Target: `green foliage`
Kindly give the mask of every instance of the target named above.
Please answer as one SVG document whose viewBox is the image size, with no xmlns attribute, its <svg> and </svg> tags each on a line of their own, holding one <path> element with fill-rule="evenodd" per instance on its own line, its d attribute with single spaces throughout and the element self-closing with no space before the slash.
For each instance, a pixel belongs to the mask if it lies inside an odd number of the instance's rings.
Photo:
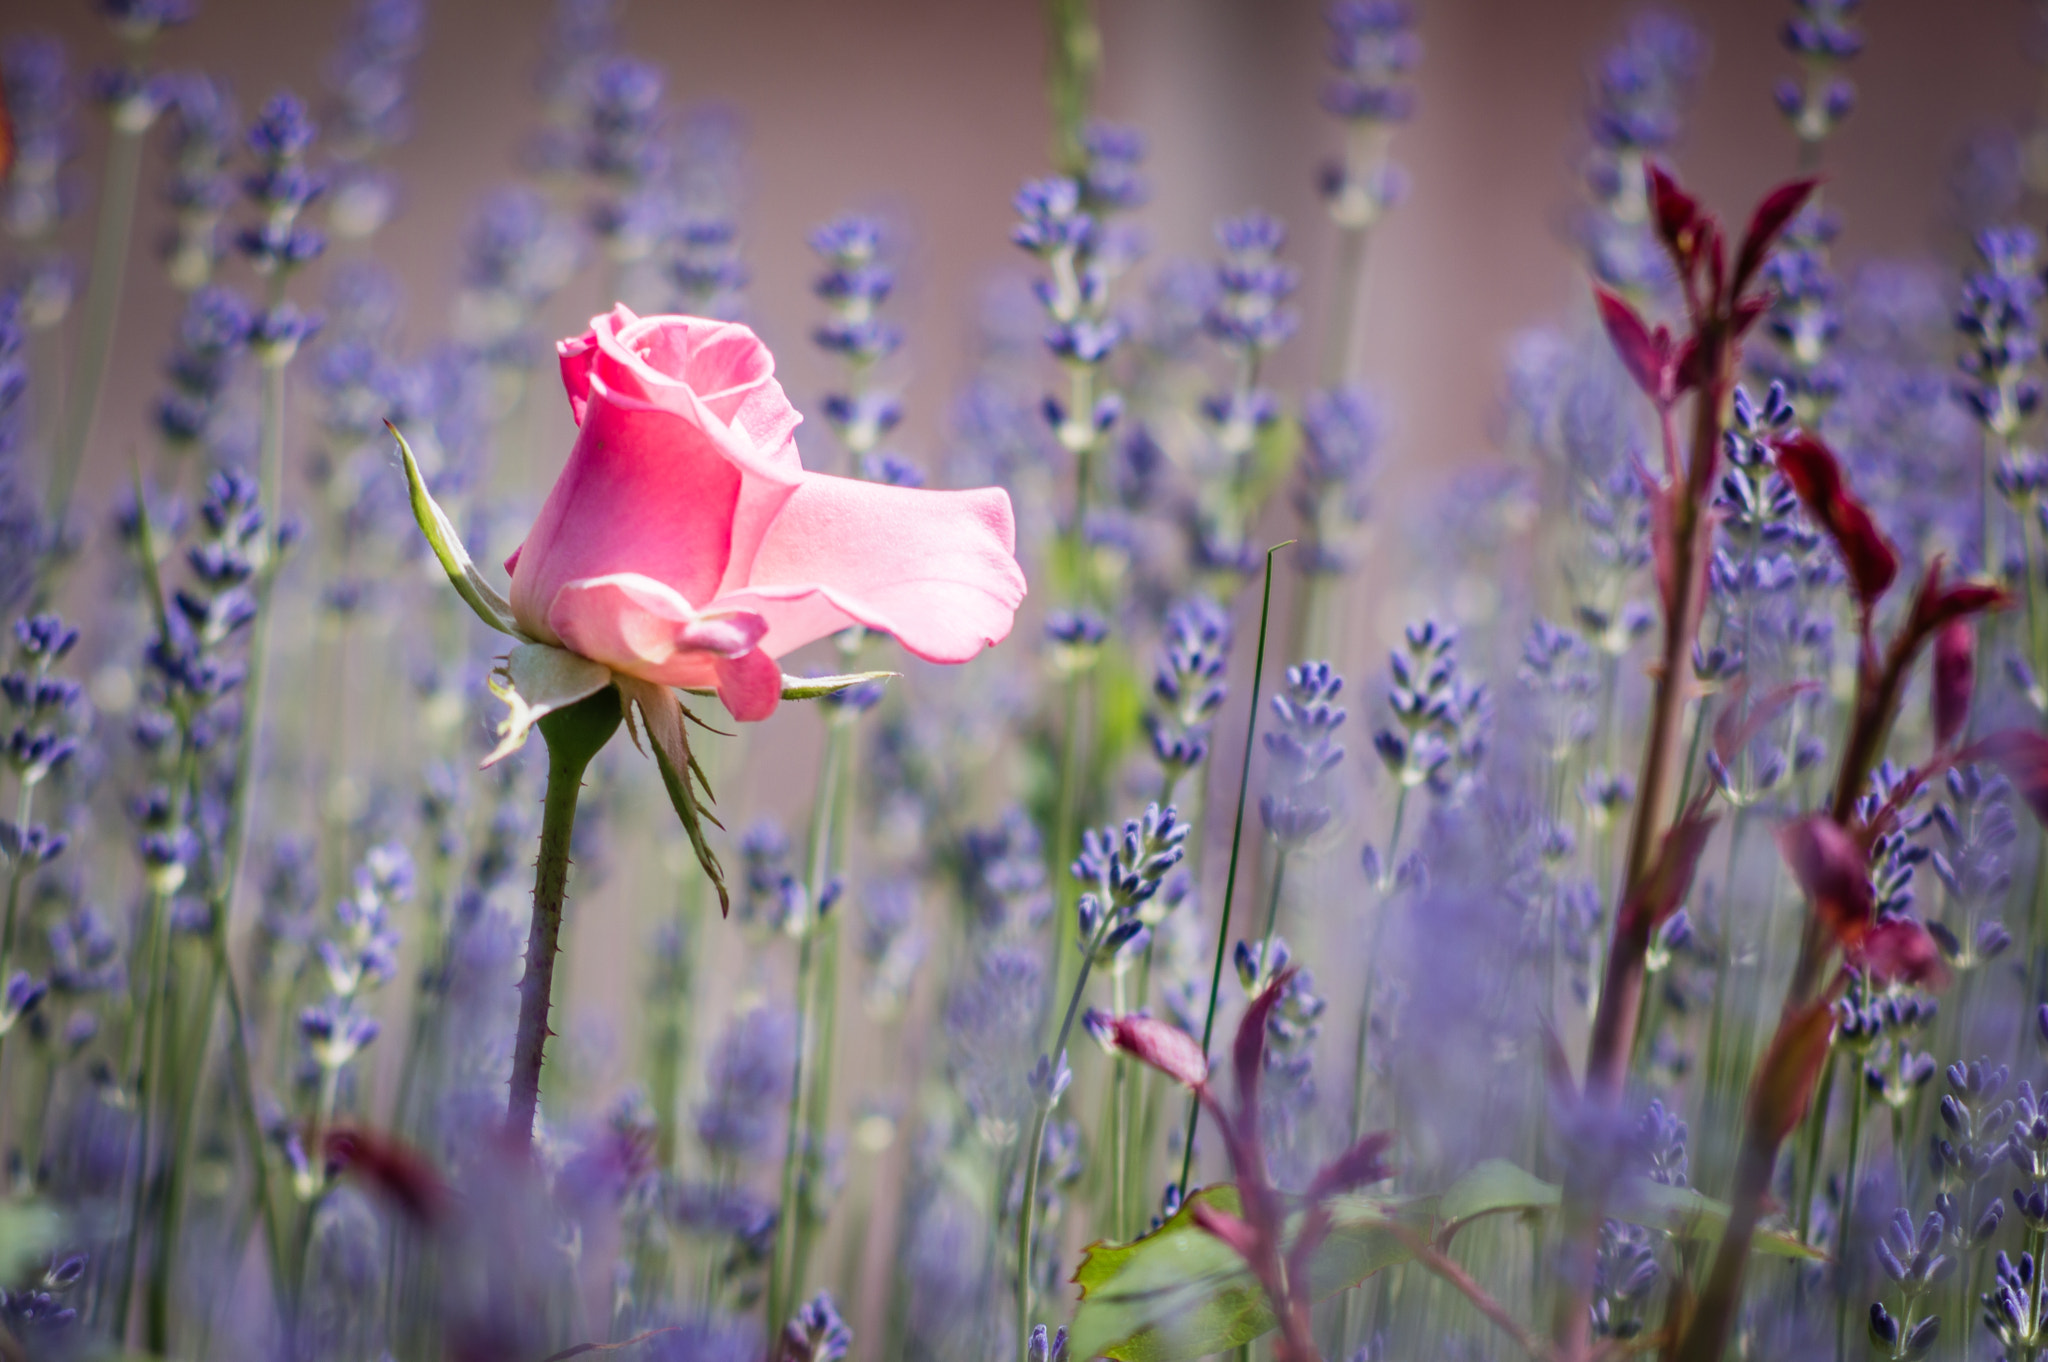
<svg viewBox="0 0 2048 1362">
<path fill-rule="evenodd" d="M 0 1199 L 0 1281 L 11 1284 L 19 1281 L 27 1274 L 44 1266 L 43 1261 L 58 1243 L 61 1227 L 56 1212 L 39 1201 L 16 1198 Z"/>
<path fill-rule="evenodd" d="M 1162 1227 L 1127 1245 L 1099 1243 L 1088 1248 L 1073 1280 L 1081 1289 L 1081 1302 L 1072 1325 L 1071 1351 L 1077 1357 L 1107 1357 L 1120 1362 L 1172 1362 L 1225 1352 L 1276 1327 L 1261 1287 L 1236 1254 L 1193 1222 L 1196 1203 L 1235 1215 L 1241 1209 L 1235 1187 L 1222 1184 L 1203 1189 Z M 1458 1232 L 1478 1219 L 1497 1214 L 1543 1215 L 1559 1207 L 1562 1190 L 1504 1159 L 1480 1162 L 1438 1195 L 1411 1198 L 1350 1195 L 1331 1199 L 1335 1228 L 1309 1260 L 1314 1297 L 1320 1300 L 1358 1285 L 1375 1273 L 1412 1259 L 1401 1231 L 1447 1248 Z M 1718 1240 L 1730 1208 L 1692 1189 L 1629 1178 L 1617 1189 L 1608 1210 L 1615 1217 L 1687 1239 Z M 1752 1250 L 1761 1255 L 1824 1261 L 1825 1253 L 1784 1233 L 1758 1232 Z"/>
</svg>

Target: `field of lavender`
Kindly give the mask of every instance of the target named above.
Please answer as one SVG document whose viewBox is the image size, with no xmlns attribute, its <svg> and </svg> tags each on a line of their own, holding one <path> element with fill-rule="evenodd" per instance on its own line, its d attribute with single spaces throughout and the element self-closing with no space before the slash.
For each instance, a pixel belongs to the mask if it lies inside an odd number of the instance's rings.
<svg viewBox="0 0 2048 1362">
<path fill-rule="evenodd" d="M 1755 202 L 1707 203 L 1686 190 L 1680 141 L 1711 35 L 1680 13 L 1638 12 L 1591 61 L 1573 243 L 1583 301 L 1512 349 L 1496 463 L 1401 498 L 1415 533 L 1372 544 L 1375 464 L 1402 403 L 1365 373 L 1367 248 L 1402 200 L 1427 18 L 1402 0 L 1332 0 L 1322 103 L 1342 155 L 1319 167 L 1322 220 L 1228 217 L 1206 262 L 1152 258 L 1145 131 L 1095 116 L 1106 50 L 1094 0 L 1045 0 L 1046 167 L 1013 201 L 1024 308 L 986 307 L 942 438 L 907 448 L 902 224 L 855 214 L 815 226 L 815 343 L 838 377 L 822 400 L 786 392 L 750 319 L 736 122 L 690 102 L 624 35 L 617 0 L 553 0 L 521 176 L 474 209 L 449 317 L 409 316 L 378 245 L 409 193 L 390 163 L 409 133 L 429 0 L 357 0 L 321 89 L 254 102 L 161 54 L 209 23 L 195 0 L 102 0 L 98 47 L 0 32 L 0 586 L 5 905 L 0 925 L 0 1358 L 1052 1362 L 1790 1359 L 2048 1358 L 2048 465 L 2042 387 L 2048 125 L 2026 125 L 1951 186 L 1972 251 L 1910 263 L 1842 259 L 1827 170 L 1865 41 L 1857 0 L 1786 0 L 1778 147 L 1758 150 Z M 175 225 L 150 256 L 184 307 L 157 371 L 116 364 L 148 195 Z M 1449 565 L 1491 593 L 1405 626 L 1377 675 L 1342 677 L 1396 582 Z M 157 390 L 145 447 L 110 437 L 106 397 Z M 1281 352 L 1312 353 L 1313 387 L 1274 384 Z M 576 418 L 573 446 L 541 437 L 558 402 Z"/>
</svg>

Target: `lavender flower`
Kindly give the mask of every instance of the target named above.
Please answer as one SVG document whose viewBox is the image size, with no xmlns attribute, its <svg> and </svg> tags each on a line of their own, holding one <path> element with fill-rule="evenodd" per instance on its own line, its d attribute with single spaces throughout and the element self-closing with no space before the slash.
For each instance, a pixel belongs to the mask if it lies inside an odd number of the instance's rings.
<svg viewBox="0 0 2048 1362">
<path fill-rule="evenodd" d="M 1386 157 L 1385 144 L 1393 128 L 1413 117 L 1416 101 L 1411 78 L 1421 59 L 1421 42 L 1415 33 L 1412 8 L 1402 0 L 1336 0 L 1324 10 L 1330 37 L 1329 57 L 1336 74 L 1323 86 L 1322 107 L 1346 123 L 1347 154 L 1323 167 L 1320 186 L 1334 222 L 1350 231 L 1370 228 L 1406 194 L 1406 174 Z"/>
<path fill-rule="evenodd" d="M 1233 635 L 1228 615 L 1206 597 L 1194 595 L 1170 610 L 1164 623 L 1161 654 L 1154 673 L 1153 694 L 1158 706 L 1147 711 L 1144 720 L 1155 757 L 1163 768 L 1169 787 L 1207 758 L 1211 723 L 1228 695 L 1224 680 Z"/>
<path fill-rule="evenodd" d="M 1326 776 L 1344 756 L 1344 749 L 1333 738 L 1346 719 L 1346 711 L 1333 702 L 1344 684 L 1328 662 L 1306 662 L 1288 669 L 1284 692 L 1271 698 L 1277 725 L 1262 737 L 1269 757 L 1268 788 L 1259 801 L 1260 818 L 1268 833 L 1283 847 L 1300 846 L 1329 822 L 1332 812 Z"/>
<path fill-rule="evenodd" d="M 291 94 L 279 94 L 266 103 L 247 133 L 247 143 L 259 166 L 244 182 L 244 194 L 257 215 L 257 223 L 242 230 L 237 239 L 238 247 L 259 274 L 284 276 L 317 258 L 325 249 L 324 234 L 299 222 L 306 209 L 326 188 L 326 177 L 308 167 L 307 160 L 318 131 L 303 103 Z"/>
<path fill-rule="evenodd" d="M 796 1036 L 790 1019 L 781 1012 L 761 1005 L 731 1018 L 708 1064 L 707 1095 L 696 1111 L 696 1129 L 699 1140 L 714 1158 L 737 1162 L 766 1159 L 778 1131 L 787 1101 L 796 1055 Z"/>
<path fill-rule="evenodd" d="M 1303 445 L 1293 503 L 1303 525 L 1303 545 L 1296 559 L 1305 573 L 1333 574 L 1347 571 L 1351 565 L 1347 549 L 1353 530 L 1365 520 L 1368 508 L 1365 484 L 1371 463 L 1383 439 L 1384 418 L 1378 404 L 1365 391 L 1351 386 L 1310 393 L 1304 404 L 1301 419 Z"/>
<path fill-rule="evenodd" d="M 4 89 L 12 143 L 0 218 L 10 235 L 26 243 L 46 243 L 74 205 L 64 171 L 75 150 L 74 110 L 75 96 L 66 50 L 55 37 L 32 34 L 11 37 L 0 51 L 0 87 Z"/>
</svg>

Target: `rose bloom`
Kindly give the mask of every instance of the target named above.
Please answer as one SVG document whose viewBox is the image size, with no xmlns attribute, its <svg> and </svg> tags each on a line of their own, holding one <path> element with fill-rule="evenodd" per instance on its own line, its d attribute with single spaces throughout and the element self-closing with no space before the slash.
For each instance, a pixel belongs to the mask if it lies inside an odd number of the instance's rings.
<svg viewBox="0 0 2048 1362">
<path fill-rule="evenodd" d="M 1027 585 L 1014 556 L 1014 516 L 1004 490 L 941 491 L 904 488 L 805 471 L 792 435 L 800 419 L 775 379 L 770 351 L 743 325 L 683 316 L 637 317 L 622 304 L 557 349 L 579 436 L 532 529 L 507 562 L 513 612 L 522 630 L 631 676 L 674 687 L 714 687 L 734 718 L 759 721 L 775 710 L 783 687 L 778 657 L 855 624 L 887 633 L 926 661 L 960 663 L 1007 636 Z"/>
</svg>

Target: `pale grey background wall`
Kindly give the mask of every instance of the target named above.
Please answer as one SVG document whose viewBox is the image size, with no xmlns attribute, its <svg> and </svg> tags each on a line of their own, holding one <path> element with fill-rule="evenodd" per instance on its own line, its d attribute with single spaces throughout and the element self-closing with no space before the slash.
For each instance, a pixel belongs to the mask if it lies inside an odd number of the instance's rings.
<svg viewBox="0 0 2048 1362">
<path fill-rule="evenodd" d="M 1014 187 L 1045 167 L 1039 5 L 1031 0 L 635 0 L 624 23 L 636 51 L 669 67 L 678 99 L 725 101 L 743 117 L 752 155 L 744 230 L 755 321 L 774 344 L 798 405 L 814 402 L 827 370 L 803 341 L 814 313 L 805 231 L 849 206 L 887 209 L 913 233 L 916 249 L 902 301 L 914 372 L 906 446 L 929 453 L 955 380 L 978 281 L 1021 260 L 1006 238 Z M 1573 201 L 1587 65 L 1634 8 L 1614 0 L 1421 0 L 1420 115 L 1397 142 L 1414 191 L 1374 243 L 1366 366 L 1399 414 L 1391 470 L 1423 470 L 1486 449 L 1504 339 L 1582 295 L 1578 272 L 1557 225 Z M 1103 0 L 1106 115 L 1140 124 L 1152 140 L 1155 201 L 1142 217 L 1162 253 L 1203 253 L 1216 216 L 1258 204 L 1288 218 L 1308 277 L 1306 338 L 1318 335 L 1318 289 L 1329 247 L 1311 182 L 1336 133 L 1314 102 L 1323 67 L 1319 6 L 1311 0 Z M 2024 54 L 2032 7 L 2023 0 L 1878 0 L 1867 7 L 1868 49 L 1853 70 L 1862 102 L 1831 151 L 1832 198 L 1845 217 L 1845 258 L 1941 245 L 1945 177 L 1956 145 L 1972 128 L 2021 113 L 2038 98 L 2038 76 Z M 377 247 L 414 290 L 413 340 L 425 341 L 446 312 L 461 227 L 475 197 L 511 175 L 532 117 L 531 79 L 546 26 L 546 0 L 435 0 L 421 72 L 416 135 L 394 158 L 409 200 Z M 1791 66 L 1775 41 L 1787 0 L 1715 0 L 1688 8 L 1712 30 L 1715 51 L 1679 161 L 1712 204 L 1744 204 L 1793 161 L 1768 90 Z M 196 21 L 164 42 L 165 59 L 223 73 L 248 104 L 283 86 L 314 93 L 349 0 L 201 0 Z M 138 440 L 154 368 L 175 314 L 173 292 L 139 258 L 115 370 L 132 378 L 109 393 L 108 438 Z M 105 36 L 87 0 L 4 0 L 0 28 L 47 27 L 88 55 L 104 50 Z M 561 315 L 563 326 L 601 303 L 594 275 Z M 1300 343 L 1273 370 L 1283 384 L 1307 371 Z"/>
</svg>

